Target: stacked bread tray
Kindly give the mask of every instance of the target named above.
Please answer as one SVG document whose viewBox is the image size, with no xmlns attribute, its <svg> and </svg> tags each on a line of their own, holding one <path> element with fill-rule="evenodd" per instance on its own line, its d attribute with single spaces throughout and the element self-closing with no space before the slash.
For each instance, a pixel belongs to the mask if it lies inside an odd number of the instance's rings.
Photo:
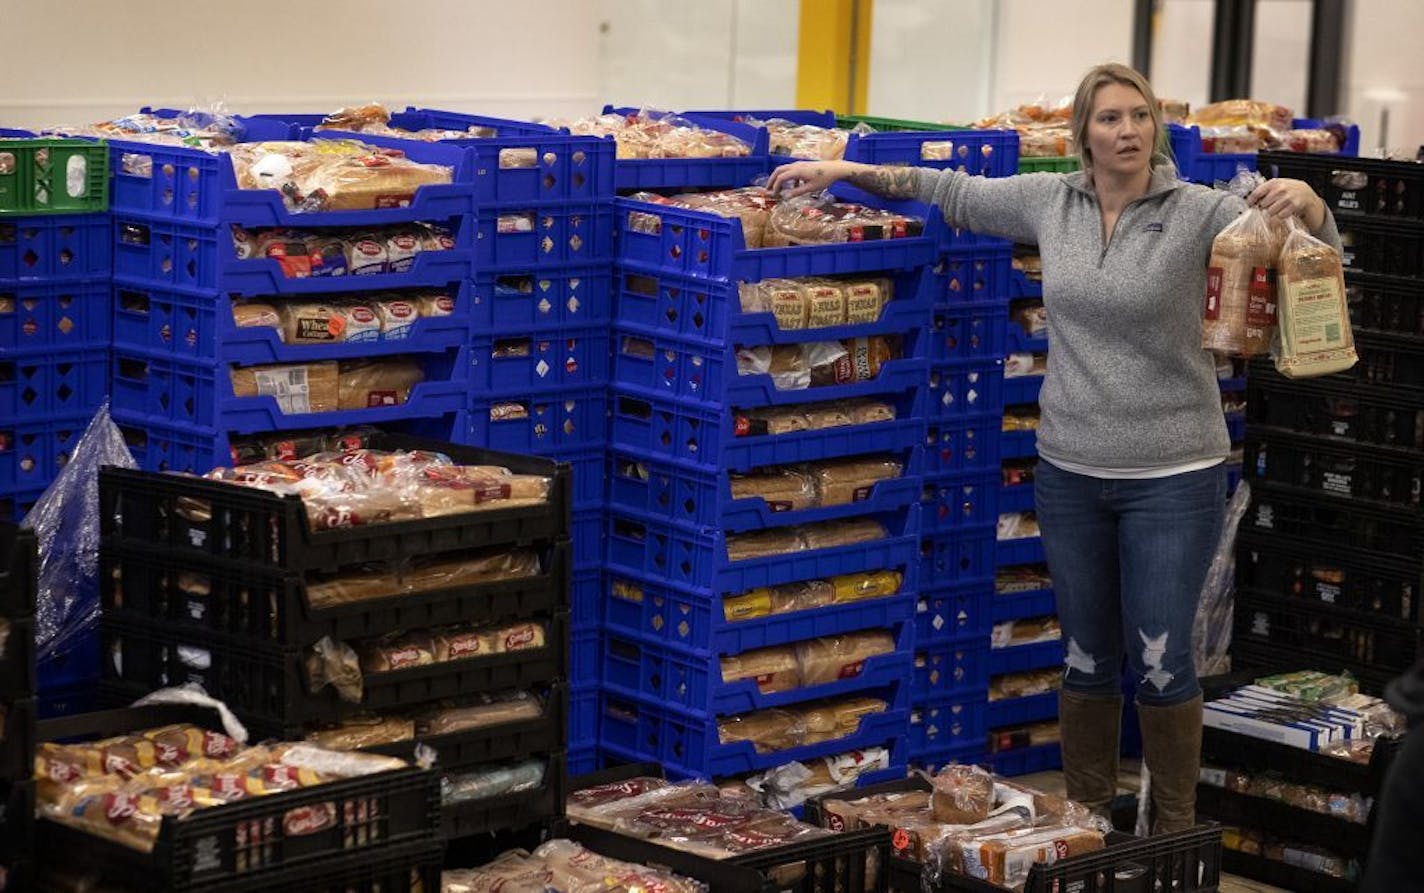
<svg viewBox="0 0 1424 893">
<path fill-rule="evenodd" d="M 103 694 L 110 703 L 126 703 L 154 688 L 194 681 L 227 704 L 256 734 L 332 741 L 411 758 L 418 743 L 433 747 L 441 773 L 485 772 L 518 761 L 537 761 L 539 782 L 487 797 L 450 799 L 443 813 L 449 836 L 463 836 L 554 816 L 562 799 L 567 710 L 570 468 L 552 461 L 400 436 L 376 434 L 365 440 L 369 449 L 439 452 L 464 465 L 492 465 L 551 479 L 547 500 L 432 517 L 312 530 L 302 498 L 184 476 L 105 468 L 100 478 L 103 525 L 101 564 Z M 427 715 L 489 703 L 490 718 L 444 729 Z M 403 654 L 405 637 L 446 636 L 448 656 Z M 499 647 L 455 640 L 470 623 L 507 643 Z M 366 733 L 362 724 L 396 728 L 388 734 Z M 443 568 L 453 565 L 478 571 L 450 577 Z M 419 571 L 434 582 L 407 586 Z"/>
</svg>

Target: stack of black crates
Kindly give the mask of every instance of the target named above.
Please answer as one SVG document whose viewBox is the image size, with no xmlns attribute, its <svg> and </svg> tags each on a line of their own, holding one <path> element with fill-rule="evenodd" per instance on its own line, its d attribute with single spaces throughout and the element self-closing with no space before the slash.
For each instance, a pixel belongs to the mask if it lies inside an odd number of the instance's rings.
<svg viewBox="0 0 1424 893">
<path fill-rule="evenodd" d="M 35 726 L 34 614 L 37 582 L 36 542 L 31 532 L 0 522 L 0 891 L 27 889 L 29 873 L 33 870 L 33 821 L 35 790 L 32 774 Z"/>
<path fill-rule="evenodd" d="M 1238 536 L 1236 605 L 1231 653 L 1236 670 L 1318 669 L 1352 674 L 1373 695 L 1418 659 L 1421 640 L 1419 593 L 1424 573 L 1420 482 L 1424 477 L 1424 168 L 1415 163 L 1263 152 L 1259 165 L 1269 175 L 1303 179 L 1324 197 L 1340 229 L 1348 299 L 1359 362 L 1347 372 L 1298 382 L 1279 375 L 1267 359 L 1249 367 L 1245 475 L 1254 491 Z M 1382 752 L 1368 768 L 1207 730 L 1204 757 L 1253 772 L 1275 770 L 1291 780 L 1369 796 L 1378 790 Z M 1289 836 L 1362 861 L 1370 839 L 1366 826 L 1202 786 L 1201 813 L 1247 828 L 1288 831 Z M 1228 868 L 1299 890 L 1347 890 L 1350 882 L 1232 852 Z"/>
<path fill-rule="evenodd" d="M 444 451 L 458 463 L 501 466 L 554 479 L 548 503 L 368 526 L 312 531 L 301 499 L 205 480 L 110 468 L 101 472 L 101 696 L 111 704 L 124 704 L 155 689 L 193 682 L 229 706 L 255 737 L 301 738 L 314 724 L 332 723 L 357 712 L 395 714 L 453 699 L 511 689 L 543 694 L 546 707 L 539 718 L 417 741 L 434 748 L 436 769 L 443 774 L 538 757 L 545 764 L 544 783 L 534 790 L 446 806 L 440 822 L 447 840 L 530 826 L 562 814 L 565 776 L 570 474 L 566 464 L 394 435 L 376 435 L 369 446 L 378 450 L 419 449 Z M 331 688 L 312 691 L 306 661 L 322 638 L 348 643 L 374 639 L 395 630 L 415 631 L 481 621 L 538 622 L 546 632 L 543 646 L 364 675 L 360 704 L 343 702 Z M 452 559 L 517 549 L 537 552 L 541 573 L 531 577 L 313 607 L 306 588 L 319 573 L 399 572 L 412 560 L 439 556 Z M 410 759 L 415 756 L 415 742 L 380 747 L 380 751 Z"/>
</svg>

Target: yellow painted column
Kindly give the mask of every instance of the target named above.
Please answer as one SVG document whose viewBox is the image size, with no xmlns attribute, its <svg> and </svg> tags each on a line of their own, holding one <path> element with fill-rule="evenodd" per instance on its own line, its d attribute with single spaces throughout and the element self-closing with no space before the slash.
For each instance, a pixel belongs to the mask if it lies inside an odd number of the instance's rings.
<svg viewBox="0 0 1424 893">
<path fill-rule="evenodd" d="M 873 0 L 800 0 L 800 11 L 796 104 L 798 108 L 817 110 L 829 109 L 841 114 L 865 114 L 868 85 L 872 22 Z"/>
</svg>

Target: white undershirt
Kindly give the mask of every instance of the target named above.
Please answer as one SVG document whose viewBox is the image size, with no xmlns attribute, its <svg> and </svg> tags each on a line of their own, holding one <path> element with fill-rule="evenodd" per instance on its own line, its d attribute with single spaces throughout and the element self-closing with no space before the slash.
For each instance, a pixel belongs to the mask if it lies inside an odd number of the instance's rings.
<svg viewBox="0 0 1424 893">
<path fill-rule="evenodd" d="M 1040 458 L 1060 469 L 1072 473 L 1102 479 L 1154 479 L 1207 469 L 1223 463 L 1223 458 L 1209 458 L 1176 465 L 1163 466 L 1113 468 L 1104 468 L 1079 464 L 1058 459 L 1049 459 L 1040 454 Z"/>
</svg>

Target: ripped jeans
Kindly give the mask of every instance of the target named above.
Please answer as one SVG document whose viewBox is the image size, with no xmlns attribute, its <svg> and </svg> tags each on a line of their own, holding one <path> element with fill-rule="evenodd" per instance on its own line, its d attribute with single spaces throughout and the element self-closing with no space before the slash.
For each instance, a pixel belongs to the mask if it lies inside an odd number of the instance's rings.
<svg viewBox="0 0 1424 893">
<path fill-rule="evenodd" d="M 1170 706 L 1191 700 L 1201 692 L 1193 663 L 1192 634 L 1200 591 L 1214 554 L 1225 511 L 1225 466 L 1154 479 L 1102 479 L 1067 472 L 1042 459 L 1035 474 L 1034 489 L 1037 514 L 1049 571 L 1053 582 L 1065 650 L 1064 688 L 1086 695 L 1113 696 L 1121 691 L 1123 659 L 1137 684 L 1137 701 L 1151 706 Z"/>
</svg>

